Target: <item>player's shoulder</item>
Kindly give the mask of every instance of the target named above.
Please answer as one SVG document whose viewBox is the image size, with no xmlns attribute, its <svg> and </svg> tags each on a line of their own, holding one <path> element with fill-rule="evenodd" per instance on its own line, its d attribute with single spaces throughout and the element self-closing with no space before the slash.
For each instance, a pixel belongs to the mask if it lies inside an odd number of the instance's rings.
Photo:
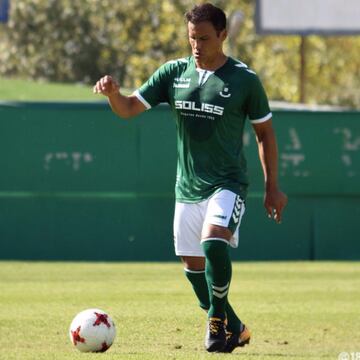
<svg viewBox="0 0 360 360">
<path fill-rule="evenodd" d="M 171 71 L 177 69 L 184 69 L 188 67 L 191 61 L 191 57 L 183 57 L 185 58 L 181 58 L 170 60 L 169 60 L 163 64 L 163 68 L 169 71 Z"/>
<path fill-rule="evenodd" d="M 234 76 L 237 76 L 246 77 L 250 79 L 253 78 L 257 78 L 257 76 L 256 72 L 248 67 L 248 65 L 243 62 L 239 60 L 231 57 L 229 63 L 231 71 Z"/>
<path fill-rule="evenodd" d="M 191 59 L 191 56 L 187 57 L 186 57 L 170 60 L 165 63 L 165 65 L 174 66 L 186 66 L 190 63 Z"/>
</svg>

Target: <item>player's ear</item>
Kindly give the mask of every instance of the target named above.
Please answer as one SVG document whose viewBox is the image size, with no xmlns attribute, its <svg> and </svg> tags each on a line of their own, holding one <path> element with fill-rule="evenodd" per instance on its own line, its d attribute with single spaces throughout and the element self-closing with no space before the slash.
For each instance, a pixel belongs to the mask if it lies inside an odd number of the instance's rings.
<svg viewBox="0 0 360 360">
<path fill-rule="evenodd" d="M 226 29 L 222 30 L 219 34 L 219 36 L 222 41 L 226 41 L 225 40 L 227 37 L 227 30 Z"/>
</svg>

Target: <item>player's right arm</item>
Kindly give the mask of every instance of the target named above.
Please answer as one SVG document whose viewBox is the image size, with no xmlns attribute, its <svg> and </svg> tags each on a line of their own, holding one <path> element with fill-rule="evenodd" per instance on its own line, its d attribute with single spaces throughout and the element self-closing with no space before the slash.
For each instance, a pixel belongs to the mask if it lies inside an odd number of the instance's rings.
<svg viewBox="0 0 360 360">
<path fill-rule="evenodd" d="M 135 95 L 125 96 L 120 93 L 120 87 L 116 80 L 110 76 L 106 75 L 97 82 L 93 88 L 93 92 L 96 94 L 101 94 L 107 97 L 112 110 L 116 114 L 122 118 L 129 118 L 137 115 L 146 110 L 145 106 Z"/>
</svg>

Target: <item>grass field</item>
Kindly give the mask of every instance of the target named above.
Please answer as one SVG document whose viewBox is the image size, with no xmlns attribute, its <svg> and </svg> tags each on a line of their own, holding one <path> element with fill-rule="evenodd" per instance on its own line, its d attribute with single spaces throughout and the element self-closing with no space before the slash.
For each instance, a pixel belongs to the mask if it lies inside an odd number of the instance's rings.
<svg viewBox="0 0 360 360">
<path fill-rule="evenodd" d="M 106 100 L 103 96 L 93 94 L 91 85 L 54 83 L 39 82 L 28 80 L 4 78 L 0 78 L 0 101 L 95 101 Z M 125 89 L 121 91 L 125 94 L 129 94 L 131 90 Z"/>
<path fill-rule="evenodd" d="M 236 349 L 233 354 L 207 354 L 202 347 L 205 328 L 205 315 L 198 307 L 189 285 L 183 277 L 181 264 L 163 263 L 55 263 L 0 262 L 0 360 L 101 359 L 238 359 L 337 359 L 340 352 L 360 352 L 360 263 L 311 263 L 307 262 L 267 263 L 235 263 L 230 299 L 252 331 L 253 337 L 250 345 L 243 349 Z M 68 337 L 68 328 L 73 317 L 80 311 L 92 306 L 108 311 L 117 325 L 117 338 L 112 348 L 105 354 L 83 354 L 74 349 Z"/>
<path fill-rule="evenodd" d="M 0 100 L 11 101 L 66 101 L 64 100 L 73 101 L 95 101 L 100 99 L 93 94 L 91 86 L 69 84 L 38 82 L 18 79 L 0 78 Z"/>
</svg>

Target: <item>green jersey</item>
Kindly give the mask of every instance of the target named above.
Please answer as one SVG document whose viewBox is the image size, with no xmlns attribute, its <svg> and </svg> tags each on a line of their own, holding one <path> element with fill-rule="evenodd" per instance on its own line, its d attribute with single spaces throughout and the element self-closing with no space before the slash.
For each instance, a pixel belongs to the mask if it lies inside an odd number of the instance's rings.
<svg viewBox="0 0 360 360">
<path fill-rule="evenodd" d="M 191 57 L 170 61 L 161 66 L 135 93 L 137 97 L 148 109 L 162 102 L 167 102 L 171 107 L 176 119 L 177 131 L 177 148 L 178 156 L 176 189 L 176 201 L 189 203 L 198 202 L 208 198 L 214 193 L 223 189 L 227 189 L 245 198 L 248 185 L 246 162 L 243 152 L 243 134 L 246 117 L 253 123 L 259 123 L 272 118 L 266 94 L 261 83 L 256 74 L 243 63 L 229 57 L 226 63 L 214 72 L 198 69 L 192 56 Z"/>
</svg>

